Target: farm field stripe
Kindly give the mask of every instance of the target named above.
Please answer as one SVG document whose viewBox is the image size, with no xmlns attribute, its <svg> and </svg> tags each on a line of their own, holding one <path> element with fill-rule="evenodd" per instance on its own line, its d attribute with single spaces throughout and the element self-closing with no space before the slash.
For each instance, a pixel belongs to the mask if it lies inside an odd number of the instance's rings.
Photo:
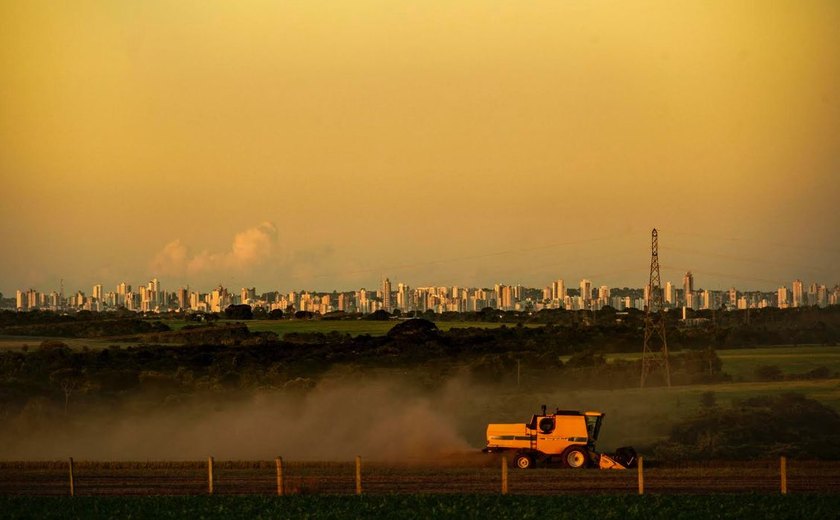
<svg viewBox="0 0 840 520">
<path fill-rule="evenodd" d="M 410 519 L 421 518 L 446 518 L 589 519 L 630 519 L 759 518 L 766 520 L 794 518 L 834 518 L 840 507 L 840 494 L 785 496 L 774 494 L 751 494 L 747 495 L 673 495 L 623 496 L 607 495 L 535 497 L 488 495 L 398 495 L 376 496 L 207 497 L 101 497 L 63 498 L 0 497 L 0 508 L 7 519 L 39 518 L 46 519 L 73 518 L 122 518 L 145 519 L 190 518 L 258 519 L 357 518 L 361 517 Z"/>
</svg>

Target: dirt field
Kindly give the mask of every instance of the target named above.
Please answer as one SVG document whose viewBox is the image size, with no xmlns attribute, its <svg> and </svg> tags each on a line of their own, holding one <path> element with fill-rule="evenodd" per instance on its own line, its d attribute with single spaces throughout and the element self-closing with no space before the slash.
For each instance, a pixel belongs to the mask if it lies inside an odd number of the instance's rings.
<svg viewBox="0 0 840 520">
<path fill-rule="evenodd" d="M 207 462 L 81 462 L 74 463 L 75 490 L 76 496 L 199 495 L 208 493 Z M 501 486 L 501 468 L 490 460 L 440 464 L 400 465 L 366 462 L 362 466 L 362 487 L 365 494 L 499 493 Z M 678 467 L 646 467 L 644 473 L 645 492 L 657 494 L 773 493 L 780 490 L 779 460 L 765 461 L 695 464 Z M 637 470 L 620 471 L 574 470 L 555 468 L 542 468 L 533 470 L 509 470 L 509 493 L 514 494 L 545 495 L 560 494 L 634 494 L 638 492 Z M 0 462 L 0 495 L 60 496 L 69 494 L 68 462 Z M 286 494 L 355 494 L 355 467 L 353 462 L 284 462 L 284 487 Z M 214 493 L 224 495 L 274 495 L 278 489 L 274 462 L 217 461 L 214 465 Z M 840 461 L 793 461 L 788 461 L 788 493 L 837 493 L 840 488 Z"/>
</svg>

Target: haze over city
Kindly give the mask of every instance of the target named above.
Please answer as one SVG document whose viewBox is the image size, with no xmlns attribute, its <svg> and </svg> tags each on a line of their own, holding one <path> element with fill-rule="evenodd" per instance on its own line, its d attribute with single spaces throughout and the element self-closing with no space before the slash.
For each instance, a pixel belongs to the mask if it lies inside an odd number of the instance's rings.
<svg viewBox="0 0 840 520">
<path fill-rule="evenodd" d="M 840 4 L 834 1 L 712 2 L 421 2 L 197 2 L 195 3 L 84 1 L 62 4 L 12 1 L 0 3 L 0 176 L 2 180 L 0 290 L 8 298 L 18 289 L 89 289 L 93 284 L 143 283 L 157 276 L 171 289 L 179 286 L 328 291 L 378 287 L 383 275 L 415 286 L 452 285 L 492 287 L 495 282 L 540 287 L 556 279 L 588 279 L 613 287 L 641 287 L 647 282 L 651 227 L 659 228 L 662 278 L 678 283 L 689 269 L 701 287 L 773 290 L 796 279 L 833 286 L 840 280 L 837 205 L 840 198 L 840 40 Z"/>
</svg>

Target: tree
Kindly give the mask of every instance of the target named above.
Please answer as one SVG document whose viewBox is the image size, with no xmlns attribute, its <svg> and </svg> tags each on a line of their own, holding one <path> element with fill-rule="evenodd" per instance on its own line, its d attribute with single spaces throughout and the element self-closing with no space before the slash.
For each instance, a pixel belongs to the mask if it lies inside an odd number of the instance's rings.
<svg viewBox="0 0 840 520">
<path fill-rule="evenodd" d="M 65 368 L 54 371 L 50 375 L 50 380 L 57 384 L 64 394 L 64 408 L 65 416 L 68 412 L 70 399 L 73 392 L 82 385 L 84 374 L 80 370 L 73 368 Z"/>
<path fill-rule="evenodd" d="M 283 318 L 284 314 L 284 312 L 280 309 L 272 309 L 268 314 L 268 319 L 273 320 L 279 320 Z"/>
<path fill-rule="evenodd" d="M 368 320 L 379 321 L 385 321 L 390 320 L 391 314 L 386 311 L 382 309 L 379 309 L 364 318 Z"/>
<path fill-rule="evenodd" d="M 238 305 L 231 305 L 226 308 L 224 312 L 226 319 L 248 320 L 253 319 L 254 315 L 250 305 L 244 304 Z"/>
</svg>

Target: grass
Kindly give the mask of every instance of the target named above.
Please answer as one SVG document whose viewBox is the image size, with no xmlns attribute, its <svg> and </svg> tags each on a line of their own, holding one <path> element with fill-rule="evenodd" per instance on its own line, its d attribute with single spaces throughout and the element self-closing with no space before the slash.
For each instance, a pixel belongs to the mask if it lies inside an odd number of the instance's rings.
<svg viewBox="0 0 840 520">
<path fill-rule="evenodd" d="M 824 366 L 834 373 L 840 373 L 840 347 L 833 346 L 804 345 L 800 346 L 781 345 L 768 347 L 756 348 L 722 349 L 715 352 L 723 362 L 723 371 L 731 375 L 735 381 L 747 381 L 755 379 L 755 369 L 765 365 L 776 365 L 787 375 L 803 374 L 811 370 Z M 629 353 L 613 353 L 606 356 L 608 360 L 638 360 L 642 357 L 639 351 Z M 560 357 L 565 363 L 571 356 Z"/>
<path fill-rule="evenodd" d="M 778 347 L 718 351 L 718 356 L 724 361 L 724 370 L 735 378 L 751 379 L 757 367 L 765 365 L 777 365 L 786 374 L 804 373 L 819 367 L 824 366 L 833 372 L 840 372 L 840 347 L 824 346 L 801 346 L 797 347 L 786 346 Z"/>
<path fill-rule="evenodd" d="M 395 320 L 382 321 L 360 320 L 291 320 L 249 320 L 244 322 L 252 332 L 273 332 L 281 336 L 290 333 L 323 333 L 336 332 L 356 337 L 360 335 L 382 336 L 401 321 Z M 438 328 L 445 331 L 455 328 L 466 328 L 470 327 L 483 328 L 498 328 L 504 325 L 511 327 L 516 325 L 508 324 L 481 322 L 442 321 L 435 322 Z M 187 322 L 175 320 L 169 320 L 164 322 L 175 330 L 182 328 Z M 233 323 L 233 321 L 220 320 L 220 323 Z M 534 328 L 540 325 L 526 325 Z"/>
<path fill-rule="evenodd" d="M 212 497 L 202 496 L 180 497 L 88 497 L 64 498 L 0 497 L 0 509 L 6 519 L 37 518 L 110 518 L 155 519 L 178 518 L 271 519 L 396 518 L 400 519 L 447 518 L 593 519 L 628 519 L 761 518 L 765 520 L 796 518 L 835 518 L 840 507 L 840 494 L 820 495 L 739 494 L 735 495 L 572 495 L 539 497 L 515 495 L 407 495 L 368 496 Z"/>
</svg>

